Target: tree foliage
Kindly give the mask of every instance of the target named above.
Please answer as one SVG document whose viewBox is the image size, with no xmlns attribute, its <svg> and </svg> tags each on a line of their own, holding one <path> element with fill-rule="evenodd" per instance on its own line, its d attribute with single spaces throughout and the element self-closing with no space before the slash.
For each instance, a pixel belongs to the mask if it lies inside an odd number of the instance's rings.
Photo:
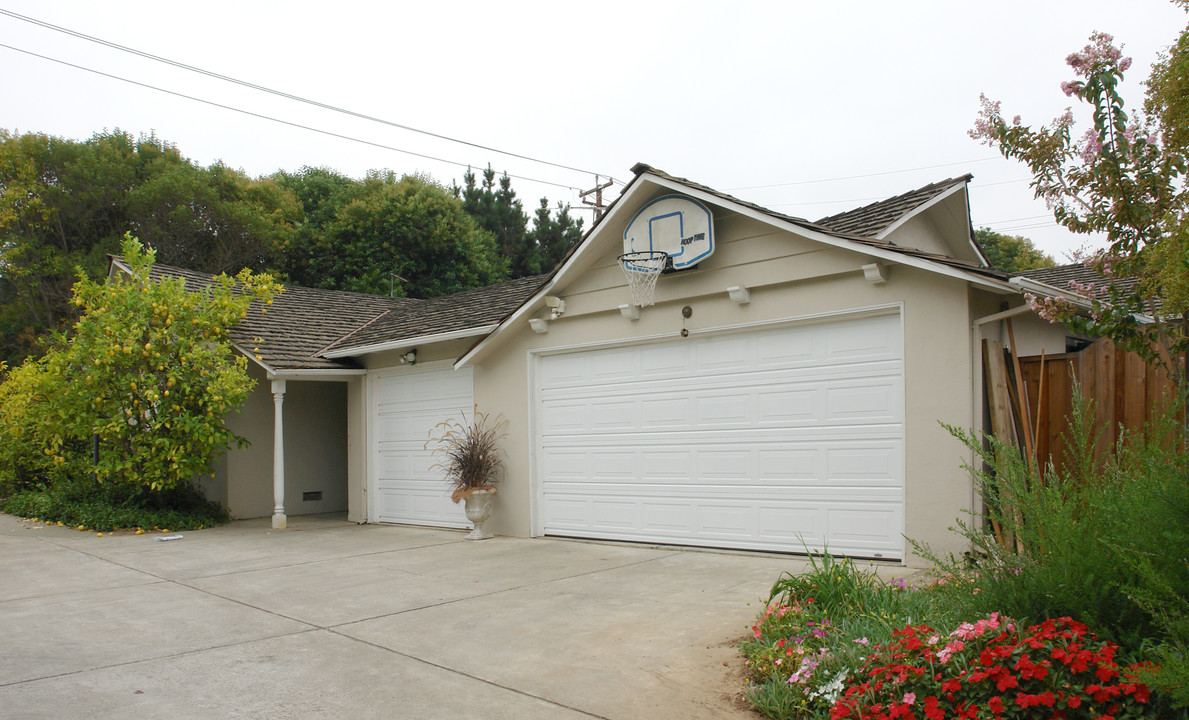
<svg viewBox="0 0 1189 720">
<path fill-rule="evenodd" d="M 500 255 L 493 236 L 479 227 L 460 202 L 440 186 L 423 176 L 396 177 L 392 172 L 372 172 L 359 184 L 330 171 L 308 169 L 299 174 L 279 177 L 279 182 L 297 195 L 305 206 L 308 227 L 299 229 L 297 241 L 286 255 L 285 269 L 295 284 L 386 295 L 392 287 L 397 296 L 432 297 L 500 282 L 507 278 L 507 260 Z M 405 278 L 393 285 L 392 274 Z"/>
<path fill-rule="evenodd" d="M 999 233 L 987 227 L 975 230 L 975 239 L 993 268 L 1009 274 L 1041 268 L 1052 267 L 1056 264 L 1053 258 L 1039 249 L 1027 238 Z"/>
<path fill-rule="evenodd" d="M 537 272 L 548 272 L 558 265 L 572 247 L 576 246 L 582 237 L 583 219 L 574 219 L 569 215 L 570 206 L 559 202 L 556 208 L 556 216 L 549 210 L 547 198 L 542 198 L 535 214 L 534 226 L 529 236 L 539 259 Z"/>
<path fill-rule="evenodd" d="M 1045 317 L 1062 320 L 1086 334 L 1110 336 L 1117 344 L 1167 368 L 1178 377 L 1175 358 L 1189 347 L 1185 321 L 1189 306 L 1189 247 L 1186 211 L 1189 200 L 1185 180 L 1189 107 L 1186 72 L 1189 59 L 1188 29 L 1154 68 L 1148 87 L 1147 112 L 1129 116 L 1118 87 L 1131 62 L 1105 33 L 1094 33 L 1086 47 L 1066 59 L 1077 77 L 1062 84 L 1063 93 L 1089 106 L 1094 124 L 1076 141 L 1072 135 L 1072 110 L 1037 130 L 1021 123 L 1018 115 L 1009 123 L 1000 112 L 1000 103 L 983 98 L 983 107 L 971 136 L 999 149 L 1004 156 L 1025 162 L 1034 176 L 1032 185 L 1037 196 L 1046 200 L 1058 223 L 1079 234 L 1104 233 L 1108 246 L 1086 262 L 1109 280 L 1104 288 L 1074 287 L 1085 294 L 1095 293 L 1089 317 L 1079 316 L 1071 305 L 1050 299 L 1033 301 Z M 1136 316 L 1148 316 L 1157 322 L 1137 323 Z M 1112 281 L 1135 278 L 1135 284 Z"/>
<path fill-rule="evenodd" d="M 122 244 L 123 260 L 132 273 L 97 282 L 83 276 L 73 288 L 72 302 L 81 311 L 69 337 L 57 333 L 43 357 L 26 359 L 0 386 L 0 480 L 13 487 L 36 480 L 60 480 L 94 473 L 101 482 L 126 484 L 156 491 L 174 487 L 209 469 L 215 455 L 239 440 L 223 425 L 224 416 L 245 399 L 254 382 L 246 374 L 246 359 L 231 347 L 227 330 L 244 318 L 253 298 L 268 303 L 279 289 L 271 277 L 243 270 L 234 279 L 220 274 L 208 288 L 187 288 L 183 279 L 151 280 L 150 273 L 156 253 L 128 234 Z M 92 436 L 99 440 L 99 461 L 92 466 L 90 455 Z"/>
<path fill-rule="evenodd" d="M 581 239 L 583 220 L 571 218 L 569 205 L 558 203 L 555 217 L 549 206 L 547 198 L 542 198 L 534 216 L 534 224 L 531 230 L 527 227 L 528 219 L 506 173 L 498 179 L 498 188 L 494 170 L 489 166 L 484 172 L 482 182 L 477 185 L 475 174 L 469 170 L 464 175 L 464 187 L 453 186 L 451 191 L 463 201 L 464 206 L 480 225 L 495 235 L 502 255 L 510 260 L 510 277 L 520 277 L 547 272 L 555 267 L 568 250 Z"/>
<path fill-rule="evenodd" d="M 48 331 L 65 328 L 75 315 L 69 300 L 77 269 L 96 280 L 106 271 L 107 254 L 118 251 L 123 233 L 131 230 L 157 251 L 159 261 L 211 273 L 271 267 L 287 242 L 300 207 L 272 180 L 257 181 L 219 164 L 204 169 L 190 162 L 174 147 L 150 135 L 137 139 L 121 131 L 101 133 L 83 142 L 34 133 L 14 135 L 0 129 L 0 355 L 0 359 L 19 360 L 37 349 L 37 338 Z"/>
<path fill-rule="evenodd" d="M 519 277 L 538 273 L 540 264 L 527 233 L 527 217 L 506 173 L 499 177 L 497 188 L 495 172 L 489 165 L 484 171 L 481 185 L 476 185 L 476 176 L 469 168 L 464 175 L 464 187 L 451 187 L 451 192 L 462 200 L 463 207 L 476 221 L 478 225 L 494 236 L 501 255 L 509 260 L 509 272 L 512 277 Z"/>
</svg>

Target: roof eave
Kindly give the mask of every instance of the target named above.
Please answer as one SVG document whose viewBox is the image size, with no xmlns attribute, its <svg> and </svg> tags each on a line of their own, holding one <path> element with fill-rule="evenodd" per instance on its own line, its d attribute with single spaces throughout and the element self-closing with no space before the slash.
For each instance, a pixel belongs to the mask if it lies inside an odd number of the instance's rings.
<svg viewBox="0 0 1189 720">
<path fill-rule="evenodd" d="M 376 353 L 419 345 L 423 345 L 485 335 L 493 331 L 498 327 L 498 322 L 454 331 L 417 336 L 386 342 L 362 346 L 343 348 L 324 353 L 319 356 L 329 359 L 336 359 Z"/>
</svg>

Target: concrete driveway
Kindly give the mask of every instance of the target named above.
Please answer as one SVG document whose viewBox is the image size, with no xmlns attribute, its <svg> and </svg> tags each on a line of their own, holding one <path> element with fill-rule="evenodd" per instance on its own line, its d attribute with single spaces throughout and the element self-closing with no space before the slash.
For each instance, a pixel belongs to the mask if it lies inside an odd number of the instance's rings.
<svg viewBox="0 0 1189 720">
<path fill-rule="evenodd" d="M 0 715 L 15 718 L 237 718 L 617 718 L 753 718 L 738 700 L 741 664 L 734 646 L 779 573 L 806 567 L 800 558 L 538 539 L 501 538 L 467 543 L 463 532 L 347 523 L 339 516 L 295 517 L 286 531 L 272 531 L 266 519 L 182 534 L 184 539 L 162 543 L 156 535 L 97 535 L 0 517 Z"/>
</svg>

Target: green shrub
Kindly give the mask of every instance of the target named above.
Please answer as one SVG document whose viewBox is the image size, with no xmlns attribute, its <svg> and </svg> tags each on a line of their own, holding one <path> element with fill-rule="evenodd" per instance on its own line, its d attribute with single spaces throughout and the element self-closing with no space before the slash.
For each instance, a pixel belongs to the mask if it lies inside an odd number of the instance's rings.
<svg viewBox="0 0 1189 720">
<path fill-rule="evenodd" d="M 23 490 L 0 502 L 0 510 L 19 517 L 35 518 L 98 531 L 163 528 L 174 530 L 190 530 L 222 524 L 230 521 L 226 508 L 206 499 L 197 488 L 185 482 L 167 491 L 153 491 L 127 486 L 96 482 L 87 478 L 62 480 L 46 488 Z"/>
<path fill-rule="evenodd" d="M 234 279 L 221 275 L 205 288 L 187 288 L 181 279 L 152 279 L 153 253 L 129 235 L 123 244 L 124 262 L 131 273 L 99 283 L 82 278 L 74 287 L 72 301 L 82 312 L 68 334 L 54 337 L 45 355 L 13 368 L 0 389 L 0 493 L 7 493 L 84 474 L 96 473 L 100 480 L 164 490 L 209 470 L 212 460 L 231 445 L 243 442 L 224 426 L 225 415 L 242 402 L 254 383 L 246 372 L 246 359 L 232 348 L 227 330 L 244 318 L 253 299 L 268 304 L 278 288 L 271 278 L 243 271 Z M 98 436 L 102 448 L 97 465 L 91 466 L 91 437 Z"/>
<path fill-rule="evenodd" d="M 958 527 L 975 549 L 965 557 L 938 557 L 918 545 L 917 552 L 934 560 L 945 571 L 978 587 L 980 592 L 941 593 L 937 597 L 966 617 L 998 612 L 1032 623 L 1066 616 L 1086 624 L 1106 640 L 1118 643 L 1128 659 L 1161 661 L 1162 669 L 1148 679 L 1155 687 L 1176 692 L 1180 703 L 1189 703 L 1184 688 L 1189 685 L 1185 656 L 1189 593 L 1189 463 L 1180 438 L 1181 427 L 1171 404 L 1164 417 L 1141 433 L 1125 436 L 1101 468 L 1094 467 L 1095 441 L 1093 404 L 1078 396 L 1070 420 L 1067 442 L 1071 452 L 1063 472 L 1050 468 L 1043 478 L 1027 466 L 1016 451 L 951 428 L 952 432 L 978 453 L 984 465 L 970 470 L 987 503 L 989 519 L 1015 534 L 1023 545 L 1023 553 L 1000 544 L 982 521 Z"/>
</svg>

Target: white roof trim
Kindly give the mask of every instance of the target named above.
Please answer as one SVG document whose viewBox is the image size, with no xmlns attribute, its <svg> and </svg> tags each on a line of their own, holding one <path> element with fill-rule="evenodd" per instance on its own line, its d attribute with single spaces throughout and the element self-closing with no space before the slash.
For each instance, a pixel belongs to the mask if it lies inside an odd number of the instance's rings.
<svg viewBox="0 0 1189 720">
<path fill-rule="evenodd" d="M 347 381 L 352 377 L 366 375 L 367 369 L 357 369 L 343 368 L 341 369 L 302 369 L 280 370 L 269 374 L 269 380 L 276 379 L 302 381 L 310 380 Z"/>
<path fill-rule="evenodd" d="M 1009 278 L 1010 283 L 1025 291 L 1043 295 L 1060 297 L 1083 309 L 1089 309 L 1091 305 L 1089 299 L 1081 294 L 1059 288 L 1043 282 L 1021 276 Z"/>
<path fill-rule="evenodd" d="M 486 325 L 459 330 L 420 336 L 363 346 L 349 347 L 324 353 L 320 356 L 330 359 L 350 357 L 425 344 L 429 344 L 470 337 L 486 335 L 497 329 L 498 324 L 493 324 Z"/>
<path fill-rule="evenodd" d="M 912 210 L 906 213 L 882 231 L 876 235 L 876 239 L 882 240 L 904 224 L 909 220 L 935 205 L 943 201 L 960 190 L 964 190 L 966 186 L 965 181 L 935 196 L 928 201 L 918 206 Z"/>
<path fill-rule="evenodd" d="M 974 283 L 983 287 L 1001 292 L 1016 291 L 1005 282 L 992 279 L 922 258 L 826 234 L 798 224 L 770 216 L 765 213 L 694 188 L 653 176 L 652 181 L 711 203 L 728 207 L 734 212 L 803 236 L 827 245 L 874 257 Z"/>
<path fill-rule="evenodd" d="M 235 341 L 230 341 L 231 345 L 242 354 L 246 356 L 251 361 L 258 365 L 270 374 L 275 373 L 274 368 L 265 362 L 260 358 L 257 357 L 255 353 L 251 352 Z"/>
<path fill-rule="evenodd" d="M 580 258 L 587 254 L 594 236 L 610 223 L 614 215 L 627 211 L 622 209 L 630 205 L 630 196 L 639 193 L 646 183 L 641 180 L 646 177 L 648 183 L 688 195 L 710 204 L 727 208 L 736 213 L 828 245 L 892 262 L 910 266 L 969 282 L 997 292 L 1016 292 L 1016 288 L 1005 282 L 983 277 L 938 263 L 909 255 L 822 233 L 793 222 L 785 221 L 726 198 L 645 171 L 632 181 L 610 209 L 582 240 L 578 249 L 534 295 L 523 303 L 487 336 L 455 362 L 455 369 L 468 365 L 475 356 L 521 318 L 536 310 L 545 295 L 553 294 L 552 289 L 563 279 Z M 955 186 L 954 191 L 965 188 L 964 183 Z"/>
</svg>

